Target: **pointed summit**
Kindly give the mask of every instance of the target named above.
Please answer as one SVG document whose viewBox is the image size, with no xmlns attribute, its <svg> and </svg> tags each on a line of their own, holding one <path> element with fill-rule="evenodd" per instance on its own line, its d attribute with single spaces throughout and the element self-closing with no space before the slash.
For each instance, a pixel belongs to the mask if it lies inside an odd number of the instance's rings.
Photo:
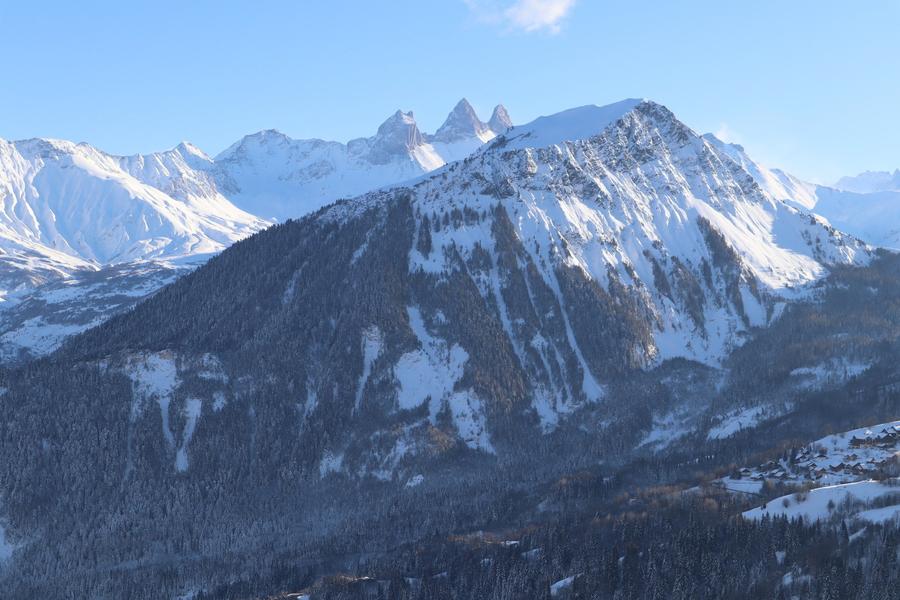
<svg viewBox="0 0 900 600">
<path fill-rule="evenodd" d="M 460 139 L 480 136 L 488 130 L 487 125 L 481 121 L 467 99 L 463 98 L 456 105 L 443 124 L 433 136 L 434 140 L 442 142 L 452 142 Z"/>
<path fill-rule="evenodd" d="M 494 109 L 491 117 L 488 123 L 489 128 L 496 134 L 499 135 L 504 133 L 514 126 L 506 108 L 502 104 L 498 104 Z"/>
<path fill-rule="evenodd" d="M 182 141 L 173 149 L 185 158 L 190 157 L 195 157 L 208 162 L 213 161 L 205 152 L 190 142 L 188 141 Z"/>
<path fill-rule="evenodd" d="M 274 151 L 277 147 L 288 147 L 292 141 L 287 135 L 275 129 L 266 129 L 255 133 L 246 135 L 214 157 L 214 161 L 229 160 L 238 160 L 243 156 L 264 150 L 268 152 Z"/>
<path fill-rule="evenodd" d="M 405 112 L 398 110 L 378 128 L 376 135 L 372 139 L 372 150 L 370 154 L 370 160 L 377 164 L 383 164 L 389 162 L 392 156 L 408 154 L 409 151 L 425 143 L 424 137 L 419 130 L 412 111 Z"/>
</svg>

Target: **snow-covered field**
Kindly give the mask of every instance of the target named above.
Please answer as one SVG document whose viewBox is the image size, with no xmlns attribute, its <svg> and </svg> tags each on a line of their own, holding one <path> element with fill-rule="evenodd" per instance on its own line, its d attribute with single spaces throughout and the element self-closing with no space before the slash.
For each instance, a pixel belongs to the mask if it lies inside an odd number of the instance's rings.
<svg viewBox="0 0 900 600">
<path fill-rule="evenodd" d="M 709 440 L 727 438 L 744 429 L 753 428 L 764 419 L 766 407 L 752 407 L 752 408 L 736 411 L 724 416 L 721 421 L 710 429 L 707 436 Z"/>
<path fill-rule="evenodd" d="M 900 514 L 900 483 L 895 480 L 891 483 L 867 480 L 816 488 L 806 492 L 797 492 L 774 499 L 764 505 L 745 512 L 743 516 L 748 519 L 760 519 L 767 516 L 784 516 L 790 519 L 801 517 L 808 521 L 827 520 L 833 515 L 847 516 L 854 515 L 858 519 L 874 522 L 882 522 L 893 519 Z M 873 506 L 873 502 L 878 500 L 888 506 Z"/>
</svg>

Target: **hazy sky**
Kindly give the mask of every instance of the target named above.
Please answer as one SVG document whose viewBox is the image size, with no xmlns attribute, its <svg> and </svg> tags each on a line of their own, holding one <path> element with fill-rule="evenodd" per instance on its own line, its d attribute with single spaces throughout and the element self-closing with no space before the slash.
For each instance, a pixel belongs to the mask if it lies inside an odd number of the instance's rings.
<svg viewBox="0 0 900 600">
<path fill-rule="evenodd" d="M 900 168 L 900 2 L 893 0 L 857 2 L 814 0 L 769 1 L 445 0 L 216 1 L 84 2 L 0 0 L 0 47 L 4 68 L 0 98 L 0 137 L 10 139 L 43 136 L 85 141 L 119 154 L 162 150 L 188 139 L 213 155 L 246 133 L 274 127 L 292 136 L 344 140 L 369 135 L 397 108 L 414 111 L 422 129 L 433 132 L 459 98 L 465 95 L 486 119 L 494 103 L 503 102 L 517 123 L 580 104 L 604 104 L 628 97 L 647 97 L 666 105 L 695 130 L 718 132 L 744 145 L 756 159 L 823 183 L 864 170 Z"/>
</svg>

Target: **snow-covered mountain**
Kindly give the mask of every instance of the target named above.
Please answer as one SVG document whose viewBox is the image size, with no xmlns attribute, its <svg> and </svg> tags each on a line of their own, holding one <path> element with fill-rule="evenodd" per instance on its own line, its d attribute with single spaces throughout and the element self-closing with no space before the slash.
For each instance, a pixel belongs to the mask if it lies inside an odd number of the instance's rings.
<svg viewBox="0 0 900 600">
<path fill-rule="evenodd" d="M 574 268 L 610 295 L 621 289 L 639 308 L 652 341 L 643 349 L 649 361 L 681 355 L 707 362 L 722 354 L 743 330 L 768 323 L 778 299 L 796 298 L 805 285 L 822 276 L 828 264 L 865 264 L 870 254 L 863 244 L 830 228 L 821 220 L 775 198 L 759 187 L 745 167 L 693 132 L 661 105 L 639 100 L 628 100 L 604 107 L 588 106 L 565 111 L 515 128 L 466 161 L 452 165 L 417 185 L 417 212 L 436 215 L 454 209 L 484 214 L 500 200 L 519 240 L 552 290 L 555 269 Z M 411 268 L 437 274 L 453 272 L 453 255 L 467 261 L 484 251 L 500 264 L 492 218 L 482 223 L 431 236 L 433 249 L 427 257 L 413 251 Z M 531 342 L 510 329 L 513 346 L 523 347 Z M 484 297 L 496 296 L 503 283 L 498 287 L 482 289 Z"/>
<path fill-rule="evenodd" d="M 134 156 L 112 156 L 88 145 L 46 138 L 0 143 L 0 299 L 6 300 L 0 312 L 0 355 L 9 356 L 30 349 L 36 352 L 52 350 L 65 334 L 78 332 L 155 291 L 154 282 L 160 285 L 271 222 L 256 216 L 299 217 L 338 198 L 411 179 L 467 155 L 511 126 L 507 111 L 499 105 L 487 123 L 481 121 L 466 100 L 460 101 L 434 136 L 420 133 L 411 113 L 397 112 L 380 126 L 375 136 L 343 144 L 318 140 L 292 140 L 272 130 L 245 137 L 214 160 L 187 141 L 168 151 Z M 118 289 L 120 299 L 110 302 L 109 289 L 103 297 L 86 293 L 98 284 L 96 272 L 111 275 L 106 287 Z M 86 306 L 73 311 L 75 296 Z M 37 315 L 36 306 L 44 306 L 49 314 Z M 135 263 L 132 274 L 121 265 Z M 58 294 L 60 285 L 67 286 L 68 294 Z M 61 305 L 54 299 L 67 298 Z"/>
<path fill-rule="evenodd" d="M 900 249 L 900 178 L 896 186 L 890 183 L 891 177 L 900 177 L 900 173 L 867 173 L 855 178 L 844 178 L 834 188 L 805 182 L 779 169 L 771 169 L 756 162 L 746 154 L 743 147 L 723 142 L 711 134 L 706 134 L 704 138 L 744 167 L 754 178 L 759 186 L 773 197 L 792 204 L 803 210 L 809 210 L 825 218 L 831 225 L 844 232 L 853 235 L 870 244 L 891 249 Z"/>
<path fill-rule="evenodd" d="M 13 270 L 24 271 L 38 281 L 53 274 L 63 276 L 78 270 L 95 270 L 102 266 L 142 260 L 178 261 L 220 251 L 235 241 L 264 227 L 266 222 L 237 208 L 218 192 L 206 173 L 191 166 L 203 156 L 184 144 L 169 152 L 146 156 L 124 157 L 111 156 L 88 145 L 56 140 L 35 139 L 16 142 L 0 142 L 0 259 L 6 266 L 6 280 L 17 277 Z M 6 295 L 11 287 L 0 284 Z"/>
<path fill-rule="evenodd" d="M 900 192 L 900 169 L 896 169 L 893 173 L 886 171 L 867 171 L 854 176 L 847 176 L 843 177 L 836 182 L 833 187 L 840 190 L 858 193 L 870 193 L 877 192 L 896 191 Z"/>
<path fill-rule="evenodd" d="M 150 296 L 164 286 L 203 262 L 178 264 L 150 260 L 107 266 L 94 270 L 78 270 L 63 277 L 50 279 L 40 285 L 17 292 L 0 305 L 0 363 L 21 361 L 32 357 L 45 355 L 56 349 L 68 338 L 104 321 L 113 315 L 124 311 Z"/>
<path fill-rule="evenodd" d="M 464 157 L 512 125 L 504 108 L 498 105 L 488 123 L 480 121 L 469 103 L 463 98 L 434 135 L 423 135 L 411 114 L 398 111 L 380 126 L 375 136 L 342 144 L 320 140 L 292 140 L 272 129 L 247 136 L 213 159 L 187 141 L 168 151 L 144 155 L 112 156 L 86 144 L 50 139 L 36 139 L 13 142 L 0 141 L 0 248 L 5 264 L 19 266 L 41 280 L 40 273 L 63 275 L 77 270 L 141 260 L 182 260 L 215 253 L 267 225 L 266 219 L 255 216 L 268 214 L 279 218 L 300 217 L 340 197 L 407 180 Z"/>
<path fill-rule="evenodd" d="M 300 217 L 338 199 L 358 195 L 377 188 L 415 178 L 456 160 L 464 158 L 484 143 L 505 132 L 512 124 L 505 108 L 498 104 L 488 122 L 481 121 L 467 100 L 462 98 L 435 134 L 430 135 L 420 132 L 412 112 L 398 111 L 381 124 L 373 137 L 353 139 L 346 144 L 318 139 L 296 140 L 274 130 L 262 131 L 243 138 L 217 156 L 215 174 L 219 187 L 237 206 L 254 214 L 281 220 Z"/>
<path fill-rule="evenodd" d="M 272 391 L 282 382 L 306 419 L 330 418 L 342 427 L 318 458 L 318 469 L 390 474 L 400 460 L 429 446 L 427 428 L 448 419 L 455 440 L 475 450 L 498 453 L 505 439 L 499 414 L 526 416 L 551 430 L 570 413 L 604 397 L 607 385 L 671 358 L 684 357 L 715 366 L 755 328 L 769 324 L 835 265 L 864 265 L 872 258 L 868 246 L 831 228 L 820 218 L 768 195 L 740 163 L 680 122 L 667 108 L 649 101 L 628 100 L 610 106 L 574 108 L 509 130 L 468 158 L 443 167 L 419 180 L 342 202 L 300 220 L 279 225 L 235 247 L 151 301 L 74 341 L 72 350 L 87 356 L 146 350 L 138 359 L 187 365 L 226 352 L 239 365 L 255 364 L 286 379 L 267 380 Z M 347 449 L 354 421 L 369 413 L 392 424 L 379 452 Z M 226 378 L 237 381 L 250 376 L 239 367 Z M 120 368 L 143 382 L 127 361 Z M 386 451 L 403 446 L 400 456 Z"/>
<path fill-rule="evenodd" d="M 0 357 L 7 358 L 29 352 L 41 353 L 54 349 L 66 335 L 77 333 L 143 298 L 181 272 L 202 263 L 208 257 L 268 225 L 265 221 L 237 208 L 219 192 L 208 171 L 212 161 L 197 149 L 184 143 L 165 153 L 124 157 L 110 155 L 88 145 L 49 139 L 33 139 L 15 142 L 0 141 L 0 347 Z"/>
</svg>

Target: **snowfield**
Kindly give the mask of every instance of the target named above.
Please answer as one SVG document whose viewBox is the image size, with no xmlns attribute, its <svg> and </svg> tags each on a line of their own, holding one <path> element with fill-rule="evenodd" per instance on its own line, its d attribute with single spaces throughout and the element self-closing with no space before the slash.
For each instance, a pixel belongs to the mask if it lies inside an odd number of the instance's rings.
<svg viewBox="0 0 900 600">
<path fill-rule="evenodd" d="M 760 519 L 764 517 L 784 516 L 790 519 L 801 518 L 811 521 L 827 520 L 836 515 L 846 515 L 848 510 L 858 519 L 874 522 L 881 522 L 892 519 L 900 514 L 900 484 L 889 484 L 869 480 L 817 488 L 805 493 L 796 493 L 783 496 L 770 501 L 764 506 L 744 512 L 743 516 L 748 519 Z M 889 506 L 865 510 L 861 510 L 851 505 L 858 504 L 864 507 L 879 499 L 889 503 Z"/>
</svg>

